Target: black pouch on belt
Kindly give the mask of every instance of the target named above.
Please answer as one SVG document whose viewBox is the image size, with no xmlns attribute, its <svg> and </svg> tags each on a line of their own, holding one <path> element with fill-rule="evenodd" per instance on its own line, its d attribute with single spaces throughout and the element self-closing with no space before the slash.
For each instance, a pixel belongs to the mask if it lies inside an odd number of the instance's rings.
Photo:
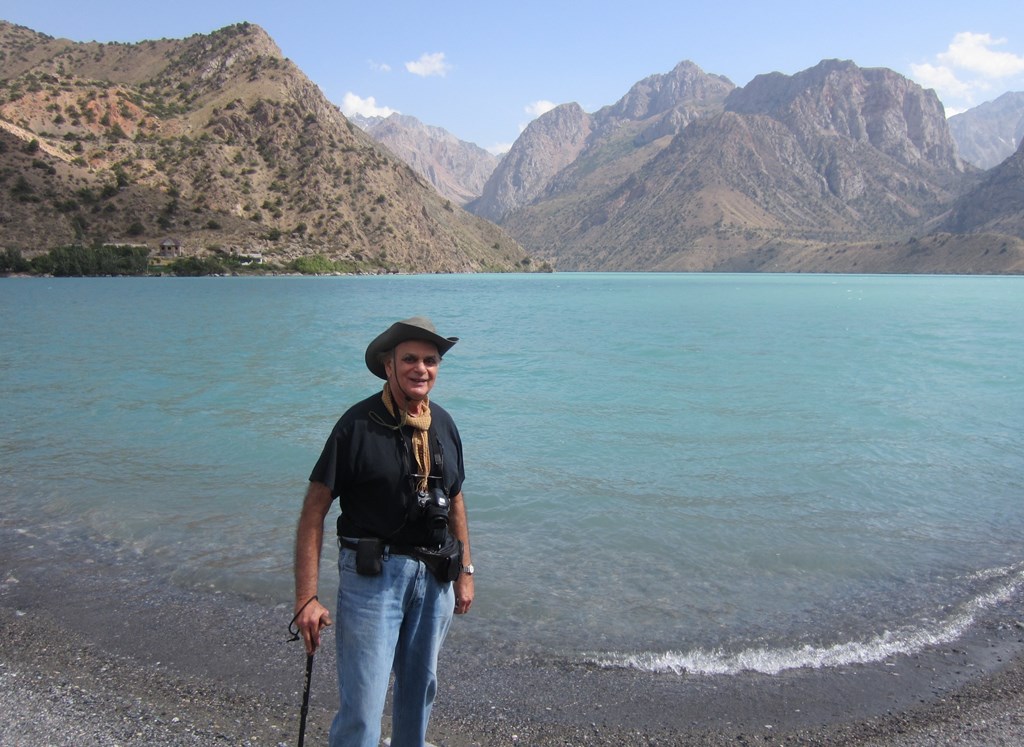
<svg viewBox="0 0 1024 747">
<path fill-rule="evenodd" d="M 356 568 L 358 575 L 371 576 L 379 575 L 382 569 L 383 541 L 378 538 L 360 538 L 357 543 L 356 552 Z"/>
<path fill-rule="evenodd" d="M 436 578 L 442 583 L 456 580 L 461 573 L 461 563 L 463 548 L 462 542 L 450 537 L 444 547 L 437 551 L 420 549 L 416 554 L 417 558 L 423 561 Z"/>
</svg>

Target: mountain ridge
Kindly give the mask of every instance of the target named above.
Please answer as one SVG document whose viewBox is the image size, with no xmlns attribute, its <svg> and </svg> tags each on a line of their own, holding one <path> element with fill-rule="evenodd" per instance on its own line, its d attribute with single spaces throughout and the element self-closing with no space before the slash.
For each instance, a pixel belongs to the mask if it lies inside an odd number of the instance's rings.
<svg viewBox="0 0 1024 747">
<path fill-rule="evenodd" d="M 354 115 L 348 118 L 377 141 L 386 146 L 430 182 L 441 195 L 463 206 L 477 197 L 501 159 L 476 145 L 460 140 L 442 128 L 425 124 L 411 116 L 395 113 L 385 117 L 365 117 Z"/>
<path fill-rule="evenodd" d="M 154 244 L 169 236 L 177 237 L 191 252 L 258 253 L 283 266 L 298 258 L 317 255 L 364 271 L 451 272 L 530 269 L 530 258 L 503 230 L 447 202 L 412 169 L 348 121 L 257 25 L 240 23 L 202 36 L 127 44 L 82 43 L 59 40 L 2 21 L 0 75 L 6 84 L 0 102 L 0 162 L 4 179 L 0 189 L 0 245 L 32 253 L 61 244 L 98 241 Z"/>
<path fill-rule="evenodd" d="M 863 271 L 968 271 L 984 235 L 1000 246 L 998 262 L 988 257 L 978 272 L 1017 271 L 1024 239 L 1012 167 L 996 178 L 961 159 L 937 96 L 887 68 L 861 68 L 847 60 L 827 60 L 794 75 L 762 74 L 742 88 L 687 61 L 636 82 L 619 100 L 590 114 L 570 101 L 535 119 L 501 160 L 405 114 L 374 122 L 350 121 L 281 52 L 264 29 L 245 23 L 181 39 L 121 44 L 60 40 L 0 21 L 0 246 L 36 251 L 43 245 L 87 241 L 152 242 L 175 235 L 193 252 L 258 253 L 283 266 L 301 257 L 317 256 L 359 271 L 463 272 L 544 268 L 546 263 L 568 270 L 771 270 L 828 271 L 852 265 L 839 257 L 871 245 Z M 376 139 L 356 125 L 380 131 Z"/>
<path fill-rule="evenodd" d="M 982 104 L 967 111 L 951 116 L 948 121 L 951 133 L 956 141 L 962 157 L 967 161 L 982 169 L 993 168 L 1012 156 L 1024 139 L 1024 92 L 1008 92 L 991 101 Z"/>
<path fill-rule="evenodd" d="M 827 60 L 792 76 L 774 73 L 757 76 L 747 86 L 721 91 L 722 81 L 688 66 L 690 90 L 716 92 L 691 97 L 701 108 L 676 128 L 656 129 L 657 117 L 674 107 L 662 100 L 658 109 L 618 107 L 624 114 L 612 129 L 592 126 L 584 147 L 576 146 L 572 162 L 542 175 L 543 186 L 501 212 L 484 213 L 505 227 L 529 251 L 560 269 L 632 271 L 777 270 L 828 271 L 835 266 L 838 246 L 845 252 L 865 244 L 887 248 L 864 255 L 860 271 L 887 271 L 916 261 L 922 272 L 960 271 L 971 263 L 947 247 L 953 242 L 976 248 L 978 237 L 952 237 L 941 221 L 957 199 L 969 194 L 983 174 L 959 158 L 937 96 L 889 69 L 859 67 L 850 61 Z M 518 159 L 507 158 L 491 178 L 522 185 L 538 179 L 537 173 L 516 173 L 513 168 L 534 158 L 552 164 L 549 153 L 531 154 L 527 127 Z M 995 239 L 1008 245 L 1004 266 L 984 261 L 985 272 L 1019 271 L 1023 233 Z M 928 241 L 905 248 L 934 232 L 944 234 L 940 243 Z M 555 127 L 544 133 L 548 142 L 558 143 L 561 133 Z M 1015 220 L 1004 220 L 987 228 L 1017 225 Z M 717 83 L 718 89 L 702 88 L 694 82 Z M 480 201 L 467 207 L 480 212 Z M 543 117 L 530 125 L 546 126 Z M 653 130 L 659 137 L 638 136 Z"/>
</svg>

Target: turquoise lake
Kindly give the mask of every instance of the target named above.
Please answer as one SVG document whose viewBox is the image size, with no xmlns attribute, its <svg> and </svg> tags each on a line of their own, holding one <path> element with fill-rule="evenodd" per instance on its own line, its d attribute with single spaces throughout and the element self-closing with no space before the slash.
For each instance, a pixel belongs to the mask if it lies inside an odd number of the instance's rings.
<svg viewBox="0 0 1024 747">
<path fill-rule="evenodd" d="M 554 274 L 305 278 L 97 279 L 0 279 L 0 510 L 8 530 L 59 536 L 84 562 L 100 547 L 126 565 L 188 588 L 291 605 L 291 543 L 307 477 L 331 428 L 344 409 L 380 387 L 362 363 L 368 341 L 396 319 L 423 314 L 460 341 L 446 357 L 432 398 L 452 413 L 463 435 L 477 593 L 472 619 L 458 634 L 492 646 L 658 671 L 735 672 L 870 661 L 955 638 L 1024 591 L 1024 277 L 622 274 Z M 335 548 L 327 543 L 320 598 L 333 598 Z"/>
</svg>

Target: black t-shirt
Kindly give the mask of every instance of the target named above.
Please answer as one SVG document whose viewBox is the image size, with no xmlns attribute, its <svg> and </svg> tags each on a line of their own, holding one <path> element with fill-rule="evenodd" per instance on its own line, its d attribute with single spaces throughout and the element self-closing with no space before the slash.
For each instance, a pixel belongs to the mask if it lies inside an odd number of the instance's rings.
<svg viewBox="0 0 1024 747">
<path fill-rule="evenodd" d="M 395 544 L 429 545 L 429 531 L 424 523 L 410 518 L 410 504 L 416 500 L 416 482 L 412 475 L 417 471 L 411 445 L 412 427 L 395 430 L 396 419 L 386 410 L 381 393 L 377 393 L 353 406 L 339 419 L 327 441 L 309 479 L 327 485 L 334 496 L 340 498 L 341 515 L 338 520 L 338 534 L 349 537 L 379 537 Z M 441 479 L 430 481 L 431 486 L 443 485 L 449 500 L 461 491 L 465 475 L 461 440 L 453 419 L 443 408 L 431 401 L 430 453 L 432 463 L 430 473 Z"/>
</svg>

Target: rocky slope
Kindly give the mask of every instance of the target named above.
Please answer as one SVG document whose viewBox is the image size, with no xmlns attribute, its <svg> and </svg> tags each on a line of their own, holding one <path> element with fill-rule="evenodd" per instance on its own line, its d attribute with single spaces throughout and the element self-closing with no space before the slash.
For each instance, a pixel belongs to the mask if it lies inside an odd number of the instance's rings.
<svg viewBox="0 0 1024 747">
<path fill-rule="evenodd" d="M 720 109 L 721 103 L 734 86 L 726 78 L 706 74 L 696 64 L 686 61 L 667 74 L 650 76 L 634 85 L 621 100 L 590 115 L 574 103 L 561 105 L 534 120 L 521 135 L 488 181 L 480 198 L 467 206 L 472 212 L 500 223 L 520 209 L 538 200 L 574 191 L 588 176 L 601 181 L 607 168 L 617 171 L 634 169 L 643 160 L 644 146 L 662 137 L 674 134 L 705 112 Z"/>
<path fill-rule="evenodd" d="M 207 35 L 130 44 L 86 44 L 53 38 L 0 21 L 0 249 L 44 250 L 62 243 L 99 241 L 155 245 L 172 236 L 189 252 L 257 253 L 282 266 L 298 256 L 321 255 L 362 271 L 456 271 L 533 269 L 549 261 L 564 270 L 659 270 L 972 271 L 1011 271 L 1024 236 L 1019 213 L 1018 155 L 987 175 L 959 158 L 950 132 L 959 132 L 956 116 L 947 124 L 936 96 L 891 71 L 831 59 L 793 76 L 763 74 L 741 89 L 689 62 L 638 82 L 617 102 L 592 114 L 566 103 L 532 122 L 502 161 L 438 129 L 400 115 L 366 124 L 373 137 L 352 125 L 255 25 L 241 24 Z M 1010 93 L 985 115 L 1003 137 L 1018 101 Z M 985 242 L 1000 249 L 996 258 L 985 253 Z"/>
<path fill-rule="evenodd" d="M 981 173 L 960 159 L 936 94 L 887 69 L 863 69 L 848 61 L 829 60 L 791 77 L 777 73 L 759 76 L 740 90 L 686 62 L 660 81 L 686 79 L 685 85 L 655 86 L 658 95 L 640 95 L 640 84 L 618 103 L 589 118 L 578 112 L 570 127 L 540 120 L 546 144 L 571 143 L 557 152 L 570 163 L 538 168 L 533 163 L 551 164 L 555 156 L 533 146 L 526 132 L 489 182 L 484 196 L 501 194 L 507 199 L 471 202 L 470 209 L 497 220 L 530 251 L 566 270 L 830 270 L 848 263 L 839 256 L 865 244 L 882 249 L 858 259 L 862 272 L 921 262 L 902 271 L 949 272 L 958 237 L 942 234 L 943 251 L 927 254 L 911 242 L 935 229 L 959 195 L 977 183 Z M 1024 234 L 1008 236 L 1007 264 Z M 497 182 L 534 187 L 517 195 Z M 962 242 L 968 255 L 977 245 L 977 237 Z M 1003 271 L 999 265 L 986 265 L 986 272 Z"/>
<path fill-rule="evenodd" d="M 520 246 L 495 226 L 452 205 L 411 168 L 350 123 L 256 25 L 242 24 L 185 39 L 123 44 L 78 43 L 49 37 L 0 21 L 0 247 L 32 252 L 67 243 L 101 241 L 155 245 L 173 235 L 187 251 L 258 252 L 274 262 L 317 253 L 371 271 L 452 272 L 527 268 L 530 261 Z"/>
<path fill-rule="evenodd" d="M 979 185 L 958 199 L 940 227 L 943 231 L 961 234 L 974 234 L 987 233 L 1024 237 L 1024 143 L 1021 143 L 1014 154 L 999 165 L 987 172 Z"/>
<path fill-rule="evenodd" d="M 948 122 L 951 133 L 957 143 L 961 157 L 968 162 L 982 169 L 993 168 L 1012 155 L 1024 139 L 1024 92 L 1010 92 L 965 112 L 950 117 Z"/>
<path fill-rule="evenodd" d="M 387 117 L 354 117 L 349 118 L 378 142 L 384 145 L 421 175 L 443 196 L 461 206 L 480 196 L 487 181 L 501 159 L 474 144 L 460 140 L 443 128 L 427 125 L 408 115 L 393 114 Z"/>
<path fill-rule="evenodd" d="M 546 113 L 530 124 L 486 183 L 480 198 L 467 206 L 471 211 L 490 220 L 499 221 L 512 211 L 538 197 L 553 177 L 576 159 L 584 148 L 591 131 L 591 118 L 576 104 L 564 104 Z"/>
</svg>

